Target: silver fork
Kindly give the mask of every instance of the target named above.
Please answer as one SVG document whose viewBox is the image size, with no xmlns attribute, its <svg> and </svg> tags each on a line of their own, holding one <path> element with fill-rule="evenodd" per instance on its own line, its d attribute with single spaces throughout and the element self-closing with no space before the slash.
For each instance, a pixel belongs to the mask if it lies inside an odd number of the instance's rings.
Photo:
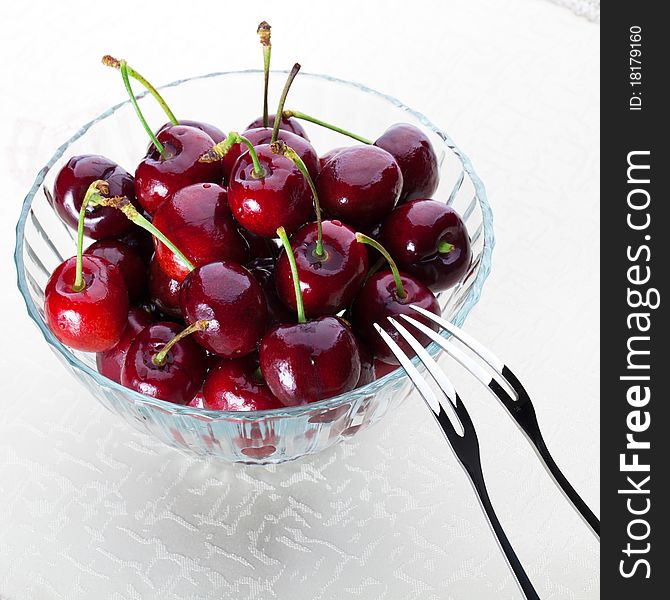
<svg viewBox="0 0 670 600">
<path fill-rule="evenodd" d="M 479 445 L 476 432 L 471 419 L 465 407 L 450 380 L 419 342 L 399 323 L 389 316 L 389 321 L 409 344 L 441 389 L 448 402 L 438 398 L 429 384 L 419 372 L 410 359 L 385 330 L 375 323 L 375 328 L 394 354 L 429 407 L 470 480 L 479 499 L 482 508 L 521 590 L 525 598 L 532 600 L 540 599 L 506 535 L 491 503 L 485 483 L 481 465 Z"/>
<path fill-rule="evenodd" d="M 559 468 L 550 453 L 543 438 L 531 399 L 516 375 L 499 358 L 470 335 L 451 323 L 418 306 L 412 305 L 413 309 L 434 322 L 449 332 L 467 348 L 482 360 L 514 393 L 515 397 L 508 393 L 503 386 L 472 358 L 457 347 L 424 324 L 406 315 L 401 315 L 403 319 L 433 340 L 482 383 L 497 397 L 524 433 L 555 482 L 584 520 L 599 538 L 600 522 Z"/>
</svg>

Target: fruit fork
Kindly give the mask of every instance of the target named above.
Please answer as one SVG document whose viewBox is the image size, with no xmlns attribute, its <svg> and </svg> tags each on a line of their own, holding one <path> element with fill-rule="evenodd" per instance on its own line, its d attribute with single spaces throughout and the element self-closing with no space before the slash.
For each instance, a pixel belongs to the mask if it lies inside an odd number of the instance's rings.
<svg viewBox="0 0 670 600">
<path fill-rule="evenodd" d="M 424 324 L 406 315 L 400 315 L 403 319 L 434 341 L 482 383 L 497 397 L 524 433 L 554 481 L 591 529 L 599 537 L 600 521 L 576 491 L 559 468 L 550 453 L 541 433 L 532 401 L 520 381 L 507 365 L 494 354 L 471 336 L 453 324 L 420 307 L 412 305 L 413 309 L 447 331 L 473 353 L 478 360 L 465 353 L 452 342 L 444 338 Z M 486 366 L 515 394 L 510 394 L 500 382 L 487 371 Z"/>
<path fill-rule="evenodd" d="M 468 476 L 479 499 L 482 508 L 521 590 L 528 600 L 539 600 L 539 597 L 507 537 L 490 500 L 482 471 L 478 438 L 469 414 L 451 382 L 445 373 L 417 340 L 411 335 L 407 329 L 392 317 L 388 317 L 389 321 L 407 342 L 427 369 L 448 401 L 439 398 L 409 358 L 387 332 L 375 323 L 375 328 L 402 366 L 437 420 L 446 438 Z"/>
</svg>

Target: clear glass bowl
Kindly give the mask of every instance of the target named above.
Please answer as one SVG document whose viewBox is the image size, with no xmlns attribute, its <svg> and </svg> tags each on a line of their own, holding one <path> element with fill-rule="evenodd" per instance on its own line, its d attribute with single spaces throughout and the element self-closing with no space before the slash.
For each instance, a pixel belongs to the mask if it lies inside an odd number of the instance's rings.
<svg viewBox="0 0 670 600">
<path fill-rule="evenodd" d="M 74 351 L 60 344 L 45 324 L 43 306 L 45 285 L 52 270 L 63 260 L 75 253 L 75 233 L 62 223 L 50 206 L 49 198 L 56 174 L 71 155 L 90 153 L 103 154 L 132 172 L 146 151 L 147 140 L 128 101 L 114 106 L 81 128 L 60 147 L 38 175 L 24 202 L 17 228 L 15 256 L 19 287 L 30 315 L 61 362 L 105 407 L 123 417 L 136 428 L 160 439 L 169 445 L 196 455 L 210 455 L 241 463 L 278 463 L 318 452 L 350 437 L 374 423 L 405 399 L 412 390 L 402 368 L 350 393 L 307 405 L 277 410 L 245 413 L 203 410 L 156 400 L 123 387 L 97 373 L 94 355 Z M 445 317 L 460 326 L 478 300 L 490 269 L 494 238 L 491 212 L 482 183 L 467 158 L 446 134 L 421 114 L 396 99 L 356 83 L 318 74 L 300 73 L 291 91 L 289 105 L 374 139 L 393 123 L 408 122 L 420 127 L 430 137 L 439 158 L 441 181 L 435 198 L 449 203 L 464 217 L 473 245 L 473 263 L 460 283 L 438 297 Z M 242 127 L 259 115 L 263 75 L 257 70 L 217 73 L 176 81 L 164 87 L 166 99 L 176 114 L 217 124 L 225 131 Z M 320 154 L 333 147 L 353 144 L 352 140 L 330 131 L 306 123 L 312 143 Z M 144 94 L 141 104 L 149 122 L 157 126 L 165 120 L 157 105 Z M 272 79 L 274 99 L 284 80 L 283 71 L 277 71 Z M 434 355 L 438 347 L 434 344 L 429 349 Z"/>
</svg>

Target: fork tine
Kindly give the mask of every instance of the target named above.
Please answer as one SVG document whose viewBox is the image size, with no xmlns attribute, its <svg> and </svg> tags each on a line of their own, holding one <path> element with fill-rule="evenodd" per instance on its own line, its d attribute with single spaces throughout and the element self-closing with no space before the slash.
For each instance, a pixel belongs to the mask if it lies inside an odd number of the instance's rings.
<svg viewBox="0 0 670 600">
<path fill-rule="evenodd" d="M 402 350 L 386 331 L 381 328 L 377 323 L 374 323 L 374 327 L 396 357 L 419 392 L 436 416 L 440 413 L 440 404 L 435 394 L 426 381 Z"/>
<path fill-rule="evenodd" d="M 448 410 L 444 410 L 452 426 L 459 436 L 463 436 L 465 432 L 465 427 L 456 413 L 455 409 L 457 396 L 455 388 L 445 373 L 428 353 L 425 349 L 410 333 L 404 326 L 391 317 L 387 317 L 389 321 L 402 337 L 407 341 L 449 400 Z"/>
<path fill-rule="evenodd" d="M 489 373 L 462 351 L 438 333 L 428 327 L 423 323 L 402 313 L 401 317 L 436 343 L 443 349 L 467 370 L 471 372 L 479 381 L 486 385 L 490 384 L 491 378 Z"/>
<path fill-rule="evenodd" d="M 500 375 L 503 376 L 502 372 L 505 365 L 498 357 L 471 336 L 458 327 L 429 311 L 421 307 L 414 305 L 410 305 L 410 308 L 420 313 L 433 321 L 445 329 L 481 358 Z"/>
</svg>

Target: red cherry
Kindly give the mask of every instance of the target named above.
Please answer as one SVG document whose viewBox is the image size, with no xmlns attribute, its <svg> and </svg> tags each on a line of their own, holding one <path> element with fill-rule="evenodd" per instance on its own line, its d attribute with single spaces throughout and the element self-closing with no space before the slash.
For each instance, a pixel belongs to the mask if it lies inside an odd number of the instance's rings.
<svg viewBox="0 0 670 600">
<path fill-rule="evenodd" d="M 267 410 L 284 407 L 282 403 L 274 396 L 260 374 L 258 357 L 251 355 L 240 359 L 224 360 L 212 371 L 208 374 L 203 388 L 204 398 L 204 408 L 213 410 L 246 411 Z"/>
<path fill-rule="evenodd" d="M 370 383 L 375 380 L 374 358 L 372 353 L 365 344 L 357 340 L 358 344 L 359 354 L 361 362 L 361 372 L 356 387 L 361 387 Z"/>
<path fill-rule="evenodd" d="M 137 168 L 135 176 L 135 191 L 139 202 L 146 211 L 153 214 L 163 202 L 180 189 L 194 183 L 205 182 L 219 183 L 222 178 L 220 161 L 210 163 L 199 162 L 199 158 L 211 149 L 214 143 L 211 137 L 199 129 L 179 125 L 163 130 L 157 137 L 165 149 L 167 156 L 163 157 L 153 145 Z"/>
<path fill-rule="evenodd" d="M 295 323 L 297 320 L 297 313 L 288 310 L 278 297 L 275 284 L 275 264 L 273 260 L 261 259 L 252 262 L 247 267 L 259 283 L 264 293 L 267 309 L 267 325 L 268 329 L 280 323 Z"/>
<path fill-rule="evenodd" d="M 191 127 L 198 129 L 210 136 L 215 144 L 224 140 L 227 136 L 222 130 L 215 126 L 205 122 L 186 119 L 178 119 L 179 125 Z M 173 123 L 169 122 L 161 126 L 159 130 L 154 134 L 157 136 L 163 131 L 172 127 L 173 127 Z M 149 152 L 151 149 L 151 145 L 148 150 Z"/>
<path fill-rule="evenodd" d="M 367 228 L 382 220 L 395 206 L 402 188 L 402 175 L 399 167 L 395 160 L 388 152 L 375 146 L 355 146 L 341 151 L 328 161 L 316 180 L 317 189 L 322 209 L 330 215 L 359 228 Z"/>
<path fill-rule="evenodd" d="M 407 314 L 437 331 L 438 327 L 435 323 L 413 310 L 410 305 L 416 305 L 439 315 L 440 309 L 437 300 L 429 288 L 411 276 L 401 273 L 400 277 L 405 293 L 404 299 L 399 296 L 394 278 L 391 271 L 380 271 L 371 276 L 366 282 L 352 305 L 352 327 L 373 352 L 375 357 L 390 364 L 398 364 L 398 361 L 374 327 L 375 322 L 390 335 L 409 356 L 415 356 L 410 346 L 388 321 L 387 317 L 397 317 L 402 314 Z M 413 332 L 422 345 L 429 345 L 430 339 L 424 334 Z"/>
<path fill-rule="evenodd" d="M 247 152 L 240 156 L 232 172 L 228 190 L 229 205 L 236 220 L 244 227 L 256 235 L 272 238 L 276 236 L 276 228 L 283 225 L 288 233 L 295 231 L 309 219 L 312 214 L 312 195 L 308 182 L 292 161 L 284 156 L 273 154 L 269 145 L 265 144 L 255 147 L 261 165 L 264 171 L 264 176 L 256 177 L 251 155 Z"/>
<path fill-rule="evenodd" d="M 319 164 L 320 170 L 324 168 L 327 163 L 338 154 L 343 151 L 349 149 L 349 147 L 337 147 L 328 151 L 324 154 L 320 156 L 319 160 Z"/>
<path fill-rule="evenodd" d="M 121 382 L 121 373 L 127 352 L 130 345 L 141 331 L 147 326 L 155 322 L 153 318 L 145 309 L 138 307 L 130 307 L 128 314 L 127 324 L 119 342 L 112 348 L 104 352 L 97 353 L 96 358 L 96 364 L 99 373 L 108 378 L 120 384 Z"/>
<path fill-rule="evenodd" d="M 198 183 L 182 188 L 166 201 L 156 210 L 152 223 L 196 266 L 220 260 L 230 260 L 240 263 L 246 262 L 248 249 L 245 241 L 238 232 L 228 205 L 226 191 L 220 186 L 210 183 Z M 158 239 L 154 239 L 156 250 L 156 258 L 165 274 L 180 282 L 188 275 L 189 270 L 177 256 Z"/>
<path fill-rule="evenodd" d="M 431 197 L 436 190 L 439 182 L 439 168 L 436 154 L 428 137 L 418 128 L 410 124 L 400 123 L 390 127 L 375 141 L 375 145 L 389 152 L 396 159 L 403 176 L 403 186 L 399 202 L 403 202 L 416 198 L 424 198 Z"/>
<path fill-rule="evenodd" d="M 253 352 L 266 328 L 267 310 L 261 286 L 247 269 L 233 262 L 223 261 L 206 264 L 197 268 L 188 275 L 181 285 L 180 304 L 185 320 L 190 323 L 205 319 L 209 321 L 208 329 L 193 334 L 194 338 L 209 351 L 225 358 L 237 358 Z"/>
<path fill-rule="evenodd" d="M 299 121 L 295 118 L 282 116 L 279 127 L 280 131 L 294 134 L 306 140 L 309 140 L 307 133 Z M 263 117 L 261 116 L 254 120 L 247 126 L 247 130 L 255 128 L 263 127 Z M 272 128 L 275 122 L 276 116 L 275 114 L 270 114 L 268 118 L 268 127 Z M 291 146 L 287 140 L 287 145 Z"/>
<path fill-rule="evenodd" d="M 351 303 L 364 281 L 368 270 L 368 257 L 366 247 L 357 241 L 354 230 L 338 221 L 322 221 L 323 248 L 326 255 L 320 257 L 316 255 L 317 237 L 317 223 L 310 223 L 302 227 L 291 239 L 291 245 L 296 260 L 301 287 L 305 313 L 309 317 L 321 316 L 336 313 L 345 308 Z M 285 252 L 281 252 L 274 274 L 279 298 L 293 311 L 297 310 L 293 279 L 288 258 Z"/>
<path fill-rule="evenodd" d="M 436 292 L 450 288 L 458 282 L 468 269 L 472 256 L 470 240 L 464 223 L 456 211 L 442 202 L 426 199 L 415 199 L 396 208 L 385 221 L 380 232 L 381 241 L 403 271 L 412 275 L 427 285 Z"/>
<path fill-rule="evenodd" d="M 98 352 L 108 350 L 118 343 L 126 325 L 129 305 L 127 289 L 119 270 L 104 259 L 90 255 L 82 255 L 84 289 L 75 292 L 72 288 L 76 277 L 76 257 L 69 258 L 55 269 L 48 281 L 45 290 L 45 316 L 47 324 L 56 337 L 64 344 L 76 350 L 88 352 Z"/>
<path fill-rule="evenodd" d="M 171 322 L 158 322 L 143 329 L 129 346 L 122 371 L 122 385 L 146 395 L 178 404 L 188 404 L 201 387 L 206 373 L 206 352 L 189 336 L 178 341 L 169 349 L 163 365 L 155 364 L 154 359 L 167 343 L 181 332 L 181 326 Z"/>
<path fill-rule="evenodd" d="M 181 284 L 176 280 L 168 276 L 162 269 L 155 257 L 150 261 L 149 268 L 149 293 L 152 301 L 161 312 L 171 317 L 180 318 L 182 315 L 179 300 Z"/>
<path fill-rule="evenodd" d="M 304 323 L 277 326 L 265 335 L 260 345 L 260 360 L 261 370 L 268 385 L 276 397 L 286 406 L 293 406 L 331 397 L 353 389 L 359 381 L 361 366 L 357 341 L 347 324 L 337 317 L 326 316 Z"/>
<path fill-rule="evenodd" d="M 125 282 L 129 298 L 131 303 L 138 301 L 144 297 L 147 286 L 147 263 L 137 251 L 120 241 L 116 240 L 102 240 L 94 243 L 87 248 L 84 253 L 100 257 L 117 267 Z"/>
<path fill-rule="evenodd" d="M 57 176 L 54 185 L 53 204 L 54 208 L 63 221 L 76 230 L 78 226 L 79 215 L 83 199 L 90 185 L 97 180 L 105 180 L 109 185 L 110 196 L 125 196 L 135 204 L 134 178 L 114 162 L 102 156 L 96 155 L 81 155 L 73 157 L 62 167 Z M 120 212 L 113 208 L 88 204 L 84 224 L 84 231 L 87 236 L 94 239 L 106 239 L 119 237 L 131 231 L 135 226 Z"/>
</svg>

